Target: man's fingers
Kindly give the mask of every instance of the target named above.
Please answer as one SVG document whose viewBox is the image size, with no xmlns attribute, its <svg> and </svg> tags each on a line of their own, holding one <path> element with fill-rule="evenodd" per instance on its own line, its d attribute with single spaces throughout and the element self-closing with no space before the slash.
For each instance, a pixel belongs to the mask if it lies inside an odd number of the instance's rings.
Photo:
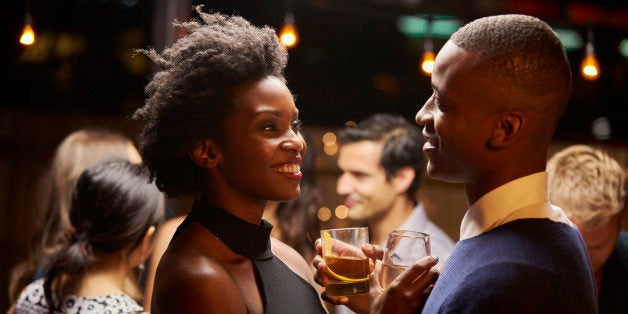
<svg viewBox="0 0 628 314">
<path fill-rule="evenodd" d="M 332 304 L 339 305 L 344 305 L 348 303 L 349 302 L 349 298 L 345 296 L 331 296 L 326 294 L 328 293 L 324 292 L 321 294 L 321 298 L 325 301 Z"/>
<path fill-rule="evenodd" d="M 431 256 L 427 256 L 409 267 L 392 281 L 392 282 L 380 295 L 373 298 L 372 308 L 373 312 L 382 313 L 408 313 L 415 312 L 422 307 L 429 293 L 439 274 L 438 270 L 432 268 L 438 263 L 438 258 Z"/>
<path fill-rule="evenodd" d="M 395 279 L 398 283 L 399 286 L 405 286 L 417 288 L 425 284 L 424 290 L 431 283 L 433 278 L 433 274 L 428 276 L 424 275 L 427 273 L 438 263 L 438 258 L 434 256 L 427 256 L 409 267 L 396 278 Z"/>
<path fill-rule="evenodd" d="M 417 300 L 416 306 L 422 308 L 430 294 L 439 275 L 438 270 L 432 268 L 419 280 L 415 283 L 413 283 L 417 285 L 413 291 L 412 296 L 412 300 Z"/>
<path fill-rule="evenodd" d="M 384 253 L 383 248 L 377 245 L 370 244 L 366 244 L 362 246 L 362 250 L 366 256 L 374 260 L 381 260 L 383 259 L 383 255 Z"/>
<path fill-rule="evenodd" d="M 371 283 L 370 281 L 371 288 L 373 287 L 382 288 L 382 283 L 380 282 L 380 278 L 382 270 L 383 263 L 379 260 L 376 260 L 374 266 L 373 272 L 371 274 Z"/>
</svg>

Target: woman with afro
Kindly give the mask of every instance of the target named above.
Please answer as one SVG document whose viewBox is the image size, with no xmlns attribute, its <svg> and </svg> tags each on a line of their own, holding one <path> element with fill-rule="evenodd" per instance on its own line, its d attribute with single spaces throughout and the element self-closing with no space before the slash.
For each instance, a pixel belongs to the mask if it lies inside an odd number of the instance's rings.
<svg viewBox="0 0 628 314">
<path fill-rule="evenodd" d="M 197 5 L 196 10 L 201 19 L 177 24 L 189 33 L 160 53 L 151 49 L 142 51 L 157 64 L 158 70 L 146 88 L 147 101 L 133 116 L 145 124 L 139 139 L 140 154 L 158 188 L 172 197 L 194 197 L 192 210 L 178 229 L 158 265 L 152 297 L 151 313 L 325 313 L 320 298 L 313 286 L 313 275 L 307 263 L 296 250 L 270 236 L 272 225 L 261 218 L 267 201 L 283 201 L 296 199 L 300 195 L 301 163 L 308 149 L 300 131 L 299 113 L 283 74 L 287 61 L 287 50 L 279 43 L 275 31 L 268 27 L 255 27 L 241 17 L 206 13 Z"/>
</svg>

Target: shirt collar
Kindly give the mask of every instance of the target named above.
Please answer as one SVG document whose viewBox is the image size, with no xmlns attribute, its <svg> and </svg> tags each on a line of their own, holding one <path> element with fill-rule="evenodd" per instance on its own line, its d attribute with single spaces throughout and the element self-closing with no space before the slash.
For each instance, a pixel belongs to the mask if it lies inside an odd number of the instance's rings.
<svg viewBox="0 0 628 314">
<path fill-rule="evenodd" d="M 401 225 L 398 229 L 403 230 L 424 230 L 427 226 L 428 218 L 421 202 L 417 200 L 417 204 L 411 213 Z"/>
<path fill-rule="evenodd" d="M 551 205 L 549 201 L 547 183 L 547 173 L 543 171 L 513 180 L 487 193 L 475 202 L 466 213 L 461 223 L 460 240 L 471 238 L 513 220 L 529 218 L 546 218 L 574 226 L 559 207 Z"/>
</svg>

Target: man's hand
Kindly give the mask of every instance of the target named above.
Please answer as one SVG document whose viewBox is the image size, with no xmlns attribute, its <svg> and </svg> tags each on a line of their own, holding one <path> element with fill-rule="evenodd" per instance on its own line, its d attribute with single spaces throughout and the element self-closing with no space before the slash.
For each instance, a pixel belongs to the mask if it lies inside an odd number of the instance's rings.
<svg viewBox="0 0 628 314">
<path fill-rule="evenodd" d="M 434 256 L 428 256 L 418 261 L 403 272 L 385 289 L 380 286 L 379 277 L 384 251 L 379 245 L 366 244 L 361 248 L 363 253 L 372 260 L 372 269 L 369 294 L 350 296 L 331 296 L 323 292 L 321 296 L 324 301 L 338 305 L 344 305 L 357 313 L 414 313 L 418 309 L 422 308 L 440 272 L 433 268 L 438 262 L 438 258 Z M 317 239 L 315 245 L 318 255 L 313 259 L 312 264 L 316 271 L 314 277 L 315 281 L 324 288 L 329 284 L 329 274 L 327 270 L 327 265 L 322 257 L 322 248 L 321 239 Z M 334 252 L 350 249 L 339 246 L 334 246 Z"/>
<path fill-rule="evenodd" d="M 438 263 L 438 258 L 433 256 L 429 256 L 420 260 L 408 268 L 392 281 L 390 285 L 377 296 L 373 297 L 373 301 L 371 307 L 371 313 L 376 313 L 380 314 L 389 313 L 413 313 L 422 308 L 439 274 L 438 270 L 431 268 Z"/>
</svg>

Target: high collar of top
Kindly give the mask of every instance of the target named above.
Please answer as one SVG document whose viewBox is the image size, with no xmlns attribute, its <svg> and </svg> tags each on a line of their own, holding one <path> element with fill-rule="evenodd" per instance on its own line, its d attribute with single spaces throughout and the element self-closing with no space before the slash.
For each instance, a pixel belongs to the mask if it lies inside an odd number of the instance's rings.
<svg viewBox="0 0 628 314">
<path fill-rule="evenodd" d="M 221 241 L 236 253 L 255 260 L 262 260 L 271 258 L 273 255 L 271 249 L 270 235 L 273 225 L 263 219 L 259 225 L 248 222 L 219 207 L 213 206 L 204 206 L 199 202 L 195 202 L 188 218 L 190 220 L 200 224 L 210 231 Z"/>
</svg>

